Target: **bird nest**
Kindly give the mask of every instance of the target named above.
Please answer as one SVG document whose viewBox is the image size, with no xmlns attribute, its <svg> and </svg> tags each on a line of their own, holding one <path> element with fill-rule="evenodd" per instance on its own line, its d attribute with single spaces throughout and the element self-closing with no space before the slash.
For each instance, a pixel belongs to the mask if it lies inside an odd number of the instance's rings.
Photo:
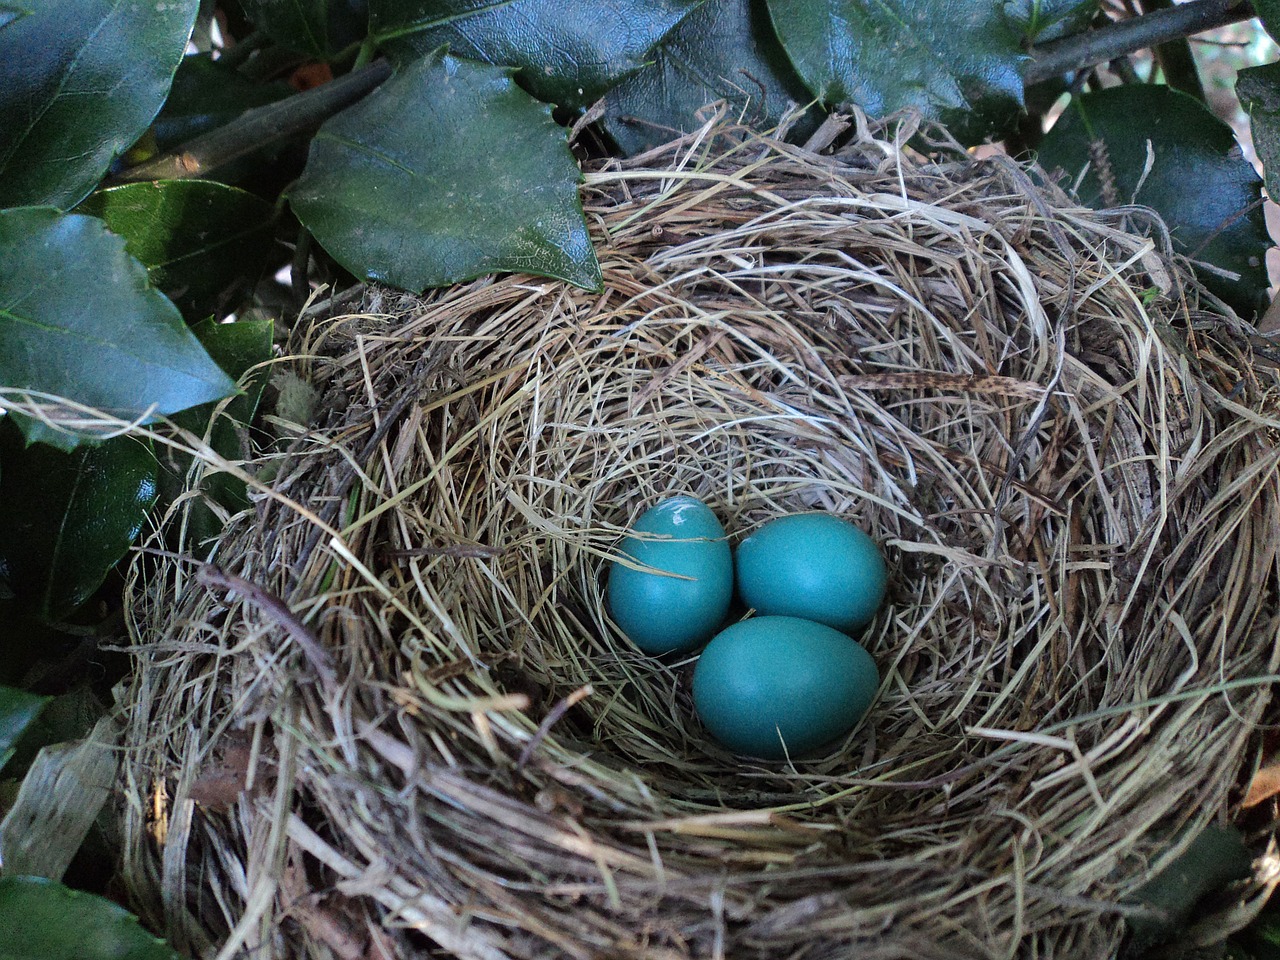
<svg viewBox="0 0 1280 960">
<path fill-rule="evenodd" d="M 1111 957 L 1140 905 L 1134 895 L 1207 824 L 1224 818 L 1278 664 L 1276 393 L 1250 354 L 1250 329 L 1217 311 L 1160 244 L 1127 230 L 1143 211 L 1087 212 L 1010 162 L 907 149 L 908 129 L 860 124 L 848 146 L 822 155 L 720 126 L 585 175 L 584 200 L 604 275 L 601 293 L 525 276 L 481 279 L 418 298 L 371 288 L 348 316 L 315 309 L 294 329 L 283 367 L 314 388 L 315 405 L 282 402 L 270 420 L 280 441 L 242 465 L 201 463 L 254 476 L 254 508 L 233 517 L 206 563 L 153 551 L 134 564 L 130 608 L 136 668 L 127 697 L 126 878 L 137 904 L 179 944 L 202 956 L 273 958 L 796 958 Z M 607 568 L 629 523 L 660 497 L 692 493 L 712 506 L 735 542 L 770 516 L 817 509 L 853 520 L 882 544 L 891 575 L 887 603 L 862 637 L 883 678 L 871 712 L 838 747 L 817 758 L 774 764 L 731 755 L 706 736 L 690 706 L 691 657 L 642 656 L 613 626 L 603 600 Z M 196 497 L 175 508 L 164 537 Z"/>
</svg>

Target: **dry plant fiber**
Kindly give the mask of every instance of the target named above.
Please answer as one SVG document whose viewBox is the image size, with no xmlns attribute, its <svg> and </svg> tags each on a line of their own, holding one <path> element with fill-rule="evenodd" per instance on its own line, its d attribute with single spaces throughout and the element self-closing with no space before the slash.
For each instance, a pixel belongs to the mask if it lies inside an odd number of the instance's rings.
<svg viewBox="0 0 1280 960">
<path fill-rule="evenodd" d="M 1101 958 L 1115 955 L 1137 890 L 1208 823 L 1222 820 L 1277 671 L 1277 421 L 1275 380 L 1258 372 L 1247 326 L 1217 315 L 1159 244 L 1124 230 L 1142 211 L 1092 214 L 1003 160 L 925 159 L 904 146 L 914 126 L 870 127 L 859 117 L 851 144 L 825 156 L 715 124 L 640 159 L 588 172 L 583 195 L 605 273 L 601 294 L 531 277 L 485 278 L 418 298 L 371 290 L 357 311 L 298 324 L 286 365 L 318 390 L 311 422 L 273 421 L 283 441 L 246 468 L 271 477 L 215 547 L 210 561 L 140 559 L 132 583 L 136 669 L 128 699 L 127 882 L 154 922 L 197 956 L 225 958 L 733 958 Z M 678 492 L 705 499 L 736 540 L 776 514 L 820 509 L 853 520 L 883 544 L 892 575 L 889 601 L 862 638 L 884 677 L 872 712 L 836 750 L 816 760 L 778 765 L 731 756 L 705 736 L 689 706 L 690 657 L 671 662 L 640 655 L 615 631 L 602 602 L 606 568 L 630 522 L 658 499 Z"/>
</svg>

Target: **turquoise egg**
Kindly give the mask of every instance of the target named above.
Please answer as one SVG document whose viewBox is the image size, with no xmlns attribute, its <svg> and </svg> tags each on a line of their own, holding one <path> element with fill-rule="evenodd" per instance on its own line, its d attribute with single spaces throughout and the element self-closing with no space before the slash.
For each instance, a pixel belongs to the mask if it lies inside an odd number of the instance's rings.
<svg viewBox="0 0 1280 960">
<path fill-rule="evenodd" d="M 877 544 L 863 531 L 831 514 L 797 514 L 768 521 L 738 545 L 735 558 L 737 585 L 742 600 L 759 614 L 798 617 L 851 633 L 866 625 L 874 616 L 885 596 L 888 570 Z"/>
<path fill-rule="evenodd" d="M 734 752 L 772 760 L 808 755 L 848 733 L 868 710 L 879 685 L 878 669 L 869 653 L 852 638 L 828 626 L 792 617 L 760 616 L 736 623 L 715 636 L 702 652 L 693 675 L 693 701 L 698 714 L 709 733 Z"/>
<path fill-rule="evenodd" d="M 641 515 L 632 528 L 636 532 L 663 536 L 671 539 L 625 538 L 620 550 L 641 565 L 691 580 L 635 569 L 615 560 L 612 564 L 607 587 L 608 606 L 614 622 L 641 651 L 654 655 L 691 650 L 713 636 L 725 620 L 733 594 L 733 564 L 725 532 L 712 510 L 695 497 L 681 496 L 662 501 Z"/>
</svg>

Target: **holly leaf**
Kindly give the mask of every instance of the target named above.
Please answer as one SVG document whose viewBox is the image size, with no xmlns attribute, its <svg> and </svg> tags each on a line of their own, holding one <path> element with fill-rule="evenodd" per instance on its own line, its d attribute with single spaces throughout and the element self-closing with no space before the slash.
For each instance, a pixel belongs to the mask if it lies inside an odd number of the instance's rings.
<svg viewBox="0 0 1280 960">
<path fill-rule="evenodd" d="M 126 253 L 124 240 L 108 232 L 100 219 L 43 208 L 19 208 L 0 212 L 0 295 L 0 386 L 63 396 L 126 419 L 174 412 L 231 394 L 235 386 L 207 354 L 170 301 L 150 286 L 144 266 Z M 64 438 L 72 446 L 77 438 L 46 429 L 40 439 Z M 31 439 L 35 422 L 23 417 L 25 431 Z"/>
<path fill-rule="evenodd" d="M 156 500 L 158 466 L 148 443 L 127 435 L 65 453 L 42 444 L 25 446 L 17 430 L 7 425 L 0 432 L 0 577 L 21 604 L 44 621 L 62 620 L 89 599 L 137 537 Z"/>
<path fill-rule="evenodd" d="M 1005 15 L 1023 39 L 1025 44 L 1050 42 L 1086 28 L 1100 8 L 1100 0 L 1006 0 L 1003 9 Z"/>
<path fill-rule="evenodd" d="M 140 3 L 123 0 L 44 0 L 30 5 L 30 12 L 0 31 L 0 165 L 0 207 L 44 204 L 69 209 L 89 193 L 114 161 L 142 135 L 161 108 L 193 27 L 199 0 L 164 0 L 158 3 Z"/>
<path fill-rule="evenodd" d="M 1280 62 L 1240 70 L 1237 76 L 1236 91 L 1242 105 L 1249 114 L 1253 141 L 1257 154 L 1263 165 L 1267 193 L 1274 200 L 1280 200 Z"/>
<path fill-rule="evenodd" d="M 254 25 L 276 43 L 302 54 L 324 60 L 334 59 L 365 37 L 367 30 L 366 0 L 258 0 L 241 0 L 241 6 Z"/>
<path fill-rule="evenodd" d="M 261 365 L 271 357 L 273 324 L 267 320 L 218 323 L 208 320 L 192 326 L 193 331 L 225 373 L 240 383 L 241 392 L 219 412 L 217 404 L 207 404 L 177 414 L 172 418 L 175 424 L 205 438 L 216 453 L 229 460 L 238 460 L 243 456 L 237 426 L 252 423 L 268 378 L 268 371 Z M 229 473 L 205 471 L 200 479 L 200 497 L 192 502 L 185 518 L 185 528 L 182 532 L 182 547 L 199 547 L 215 538 L 223 527 L 222 514 L 233 514 L 250 506 L 245 482 Z M 178 450 L 168 448 L 161 453 L 160 498 L 161 503 L 172 502 L 186 487 L 193 457 Z"/>
<path fill-rule="evenodd" d="M 654 45 L 702 0 L 600 0 L 586 4 L 569 0 L 510 0 L 504 4 L 471 0 L 370 0 L 369 14 L 371 33 L 382 42 L 391 59 L 405 62 L 446 45 L 451 54 L 487 63 L 521 68 L 516 80 L 538 99 L 577 109 L 591 104 L 618 81 L 643 66 Z"/>
<path fill-rule="evenodd" d="M 651 64 L 623 81 L 606 95 L 603 127 L 623 152 L 631 156 L 671 139 L 673 135 L 696 128 L 698 111 L 714 101 L 725 100 L 743 121 L 759 129 L 775 128 L 790 107 L 811 102 L 812 96 L 792 68 L 773 31 L 764 0 L 707 0 L 677 25 L 653 51 Z M 802 138 L 816 127 L 816 111 L 810 110 L 792 131 Z"/>
<path fill-rule="evenodd" d="M 1280 38 L 1280 0 L 1254 0 L 1253 9 L 1268 34 L 1273 38 Z"/>
<path fill-rule="evenodd" d="M 0 876 L 0 942 L 5 960 L 179 960 L 179 955 L 162 941 L 142 928 L 136 917 L 106 898 L 71 889 L 60 883 L 40 878 Z"/>
<path fill-rule="evenodd" d="M 178 66 L 168 98 L 152 126 L 156 149 L 161 152 L 170 150 L 200 135 L 230 122 L 247 110 L 279 101 L 294 93 L 287 83 L 279 82 L 264 83 L 253 81 L 237 70 L 212 59 L 211 53 L 186 55 Z"/>
<path fill-rule="evenodd" d="M 244 286 L 257 280 L 272 247 L 275 215 L 273 206 L 251 193 L 208 180 L 169 180 L 130 183 L 92 193 L 76 211 L 102 218 L 110 231 L 124 237 L 126 251 L 145 265 L 150 281 L 190 317 L 223 311 Z"/>
<path fill-rule="evenodd" d="M 328 120 L 314 137 L 305 171 L 289 199 L 300 220 L 339 264 L 354 274 L 416 292 L 499 271 L 515 271 L 559 278 L 586 288 L 599 288 L 600 274 L 585 222 L 578 190 L 579 171 L 568 147 L 564 130 L 551 121 L 550 110 L 513 84 L 509 70 L 468 62 L 437 52 L 404 68 L 364 100 Z"/>
<path fill-rule="evenodd" d="M 1247 319 L 1266 307 L 1267 276 L 1263 258 L 1270 244 L 1260 200 L 1260 178 L 1243 156 L 1230 128 L 1193 97 L 1163 86 L 1136 83 L 1078 96 L 1041 143 L 1038 162 L 1051 174 L 1058 170 L 1072 184 L 1082 172 L 1079 199 L 1094 207 L 1138 203 L 1154 208 L 1169 226 L 1175 249 L 1191 258 L 1239 275 L 1231 280 L 1209 270 L 1199 270 L 1200 281 Z"/>
<path fill-rule="evenodd" d="M 7 686 L 0 686 L 0 768 L 3 768 L 15 753 L 17 743 L 27 729 L 36 719 L 50 698 L 33 694 L 26 691 Z"/>
<path fill-rule="evenodd" d="M 956 136 L 967 142 L 978 142 L 1012 125 L 1023 105 L 1022 63 L 1025 59 L 1018 38 L 1004 14 L 1005 0 L 975 0 L 960 4 L 939 4 L 934 0 L 767 0 L 776 33 L 801 78 L 821 101 L 830 106 L 854 103 L 876 118 L 907 108 L 918 108 L 925 116 L 946 122 Z"/>
<path fill-rule="evenodd" d="M 20 6 L 14 3 L 8 2 L 0 2 L 0 30 L 11 24 L 16 20 L 29 14 L 30 12 L 29 6 Z"/>
</svg>

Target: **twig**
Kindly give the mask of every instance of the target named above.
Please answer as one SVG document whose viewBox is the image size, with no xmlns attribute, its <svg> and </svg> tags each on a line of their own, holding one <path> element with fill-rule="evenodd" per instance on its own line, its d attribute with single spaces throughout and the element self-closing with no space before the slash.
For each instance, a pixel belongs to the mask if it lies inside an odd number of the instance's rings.
<svg viewBox="0 0 1280 960">
<path fill-rule="evenodd" d="M 554 724 L 560 720 L 571 708 L 594 692 L 591 685 L 587 684 L 577 689 L 554 705 L 541 723 L 533 736 L 522 750 L 516 764 L 516 769 L 521 769 L 527 764 Z"/>
<path fill-rule="evenodd" d="M 1100 29 L 1076 34 L 1031 51 L 1033 59 L 1024 72 L 1024 82 L 1030 85 L 1073 71 L 1096 65 L 1136 51 L 1251 18 L 1255 15 L 1251 5 L 1243 0 L 1196 0 L 1188 3 L 1109 25 Z"/>
<path fill-rule="evenodd" d="M 365 68 L 279 102 L 248 110 L 234 121 L 188 142 L 178 149 L 122 171 L 113 179 L 118 182 L 160 179 L 179 179 L 209 176 L 211 172 L 267 146 L 316 127 L 329 117 L 362 98 L 391 75 L 391 66 L 384 60 L 379 60 Z"/>
<path fill-rule="evenodd" d="M 256 584 L 226 572 L 211 564 L 200 566 L 196 576 L 197 581 L 206 585 L 237 593 L 270 615 L 299 646 L 325 685 L 333 685 L 335 678 L 331 658 L 308 628 L 298 620 L 282 599 Z"/>
</svg>

